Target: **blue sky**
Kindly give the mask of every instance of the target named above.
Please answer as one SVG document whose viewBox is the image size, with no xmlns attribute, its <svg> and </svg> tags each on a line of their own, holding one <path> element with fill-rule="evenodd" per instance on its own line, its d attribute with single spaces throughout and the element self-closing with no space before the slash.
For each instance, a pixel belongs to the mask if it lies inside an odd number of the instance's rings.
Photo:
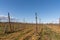
<svg viewBox="0 0 60 40">
<path fill-rule="evenodd" d="M 58 20 L 60 16 L 60 0 L 0 0 L 0 15 L 1 15 L 7 16 L 8 11 L 9 12 L 11 16 L 20 20 L 21 21 L 23 21 L 24 17 L 27 23 L 28 22 L 35 22 L 35 12 L 37 12 L 38 16 L 38 22 L 41 18 L 41 22 L 45 22 L 43 23 L 49 22 L 47 23 L 52 22 L 58 22 Z"/>
</svg>

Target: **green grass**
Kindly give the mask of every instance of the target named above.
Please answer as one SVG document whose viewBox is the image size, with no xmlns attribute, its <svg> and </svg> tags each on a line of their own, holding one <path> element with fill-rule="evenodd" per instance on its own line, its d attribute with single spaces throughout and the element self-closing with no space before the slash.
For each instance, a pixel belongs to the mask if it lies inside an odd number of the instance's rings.
<svg viewBox="0 0 60 40">
<path fill-rule="evenodd" d="M 41 32 L 40 33 L 41 38 L 39 39 L 44 40 L 45 40 L 46 36 L 48 39 L 46 40 L 50 39 L 48 40 L 53 40 L 51 39 L 56 40 L 60 40 L 60 34 L 57 33 L 53 31 L 51 31 L 51 29 L 45 26 Z"/>
<path fill-rule="evenodd" d="M 32 31 L 33 30 L 29 30 L 25 33 L 21 32 L 21 34 L 16 38 L 13 40 L 17 40 L 24 35 Z"/>
<path fill-rule="evenodd" d="M 3 27 L 0 27 L 0 35 L 3 34 L 4 30 L 3 32 Z"/>
</svg>

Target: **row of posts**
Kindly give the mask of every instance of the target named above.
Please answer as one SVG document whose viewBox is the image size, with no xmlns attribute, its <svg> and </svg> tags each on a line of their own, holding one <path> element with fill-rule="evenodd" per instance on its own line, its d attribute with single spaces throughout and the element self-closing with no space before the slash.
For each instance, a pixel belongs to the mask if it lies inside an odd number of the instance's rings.
<svg viewBox="0 0 60 40">
<path fill-rule="evenodd" d="M 8 12 L 8 21 L 10 22 L 8 22 L 11 32 L 13 31 L 12 26 L 11 28 L 10 18 L 10 14 Z M 37 13 L 35 13 L 36 25 L 36 34 L 38 30 L 37 21 Z M 59 26 L 60 24 L 60 17 L 59 19 Z M 25 21 L 25 20 L 24 19 L 24 21 Z"/>
</svg>

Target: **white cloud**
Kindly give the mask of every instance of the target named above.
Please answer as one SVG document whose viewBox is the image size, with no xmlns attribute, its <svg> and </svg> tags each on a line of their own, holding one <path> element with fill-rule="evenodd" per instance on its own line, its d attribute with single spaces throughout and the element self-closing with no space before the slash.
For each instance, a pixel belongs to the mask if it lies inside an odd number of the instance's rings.
<svg viewBox="0 0 60 40">
<path fill-rule="evenodd" d="M 7 22 L 8 20 L 8 16 L 6 15 L 0 15 L 0 21 L 3 22 Z M 16 22 L 18 20 L 15 18 L 10 16 L 12 22 Z"/>
</svg>

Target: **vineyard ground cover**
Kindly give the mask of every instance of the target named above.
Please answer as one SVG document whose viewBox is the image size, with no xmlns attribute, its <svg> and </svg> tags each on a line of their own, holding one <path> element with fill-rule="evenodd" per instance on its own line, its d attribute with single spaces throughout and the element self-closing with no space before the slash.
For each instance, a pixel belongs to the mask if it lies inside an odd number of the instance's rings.
<svg viewBox="0 0 60 40">
<path fill-rule="evenodd" d="M 40 38 L 37 40 L 60 40 L 60 34 L 57 33 L 51 30 L 51 29 L 46 26 L 45 26 L 41 32 L 40 33 Z"/>
<path fill-rule="evenodd" d="M 23 28 L 22 31 L 20 30 L 12 33 L 0 35 L 0 38 L 4 38 L 3 39 L 7 38 L 7 40 L 33 40 L 34 37 L 34 39 L 37 38 L 36 40 L 60 40 L 60 28 L 58 27 L 56 26 L 58 25 L 44 25 L 46 24 L 40 25 L 39 23 L 38 27 L 38 31 L 37 29 L 38 33 L 38 36 L 34 36 L 35 26 L 37 25 L 32 24 L 34 25 L 30 24 L 23 25 L 26 27 L 23 31 Z M 18 28 L 17 27 L 17 29 L 18 29 Z M 41 29 L 42 29 L 42 30 L 41 31 Z M 57 31 L 56 32 L 56 30 L 57 30 Z"/>
<path fill-rule="evenodd" d="M 1 37 L 8 38 L 8 39 L 12 36 L 13 39 L 13 35 L 16 33 L 17 36 L 17 32 L 20 33 L 22 33 L 24 31 L 24 32 L 30 30 L 28 29 L 32 30 L 28 27 L 24 29 L 25 30 L 15 32 L 14 33 L 4 34 L 5 35 Z M 26 29 L 27 29 L 27 30 L 26 31 Z"/>
<path fill-rule="evenodd" d="M 28 29 L 30 28 L 26 29 L 19 33 L 22 33 L 16 37 L 18 38 L 15 38 L 15 40 L 19 38 L 17 37 L 21 37 L 25 34 L 30 33 L 28 32 L 32 31 L 32 29 Z"/>
<path fill-rule="evenodd" d="M 22 38 L 26 38 L 24 36 L 26 35 L 32 31 L 34 30 L 31 28 L 27 30 L 24 31 L 26 32 L 24 32 L 15 39 L 16 40 L 18 40 Z"/>
</svg>

